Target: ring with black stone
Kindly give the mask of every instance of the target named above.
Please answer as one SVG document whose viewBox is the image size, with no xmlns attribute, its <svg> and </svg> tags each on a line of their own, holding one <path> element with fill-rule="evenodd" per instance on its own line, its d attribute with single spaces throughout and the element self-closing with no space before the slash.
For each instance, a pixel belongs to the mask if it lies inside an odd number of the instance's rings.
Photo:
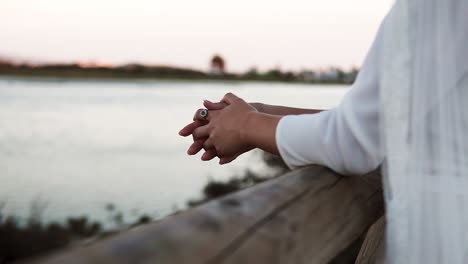
<svg viewBox="0 0 468 264">
<path fill-rule="evenodd" d="M 201 117 L 201 118 L 205 119 L 207 117 L 208 113 L 208 109 L 202 109 L 199 114 Z"/>
</svg>

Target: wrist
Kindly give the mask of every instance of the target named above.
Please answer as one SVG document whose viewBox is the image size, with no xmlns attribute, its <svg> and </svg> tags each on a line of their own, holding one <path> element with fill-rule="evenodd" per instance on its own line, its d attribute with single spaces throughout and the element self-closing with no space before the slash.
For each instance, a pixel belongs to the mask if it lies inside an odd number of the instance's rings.
<svg viewBox="0 0 468 264">
<path fill-rule="evenodd" d="M 251 133 L 255 130 L 255 126 L 256 120 L 259 114 L 259 112 L 250 111 L 245 116 L 244 122 L 243 120 L 240 131 L 240 137 L 242 141 L 243 142 L 249 145 L 252 145 Z"/>
<path fill-rule="evenodd" d="M 273 154 L 278 154 L 278 150 L 276 144 L 276 128 L 281 118 L 281 116 L 272 115 L 263 113 L 256 112 L 252 112 L 254 111 L 246 113 L 244 121 L 241 125 L 241 140 L 243 144 L 252 148 L 259 148 L 265 151 L 269 152 Z"/>
</svg>

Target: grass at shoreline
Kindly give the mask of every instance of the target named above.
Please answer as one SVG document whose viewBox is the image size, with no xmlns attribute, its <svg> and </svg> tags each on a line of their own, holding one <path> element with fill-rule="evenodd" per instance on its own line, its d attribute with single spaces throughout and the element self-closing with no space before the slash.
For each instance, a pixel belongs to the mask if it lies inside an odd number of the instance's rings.
<svg viewBox="0 0 468 264">
<path fill-rule="evenodd" d="M 89 243 L 115 234 L 123 230 L 157 220 L 147 214 L 139 214 L 135 220 L 130 222 L 124 222 L 124 213 L 113 203 L 106 204 L 104 208 L 108 215 L 107 222 L 94 221 L 88 216 L 71 216 L 62 222 L 55 221 L 51 222 L 44 222 L 42 216 L 47 203 L 40 200 L 34 200 L 31 204 L 31 210 L 29 218 L 25 219 L 25 224 L 18 218 L 4 213 L 5 202 L 0 201 L 0 263 L 4 264 L 39 256 L 76 244 Z M 254 173 L 248 169 L 239 175 L 235 175 L 226 181 L 209 181 L 202 191 L 202 197 L 186 201 L 189 207 L 197 206 L 212 200 L 242 189 L 248 188 L 277 176 L 284 174 L 288 170 L 281 158 L 263 152 L 262 159 L 270 169 L 260 173 Z M 113 228 L 104 228 L 109 222 Z M 170 215 L 179 213 L 177 211 L 173 211 Z"/>
</svg>

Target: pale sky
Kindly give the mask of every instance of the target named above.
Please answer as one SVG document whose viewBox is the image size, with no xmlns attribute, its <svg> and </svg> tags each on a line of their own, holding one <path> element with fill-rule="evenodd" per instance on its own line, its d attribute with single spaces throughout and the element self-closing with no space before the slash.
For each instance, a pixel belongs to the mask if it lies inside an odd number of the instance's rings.
<svg viewBox="0 0 468 264">
<path fill-rule="evenodd" d="M 392 0 L 179 0 L 0 0 L 0 56 L 27 58 L 44 61 L 71 62 L 78 60 L 95 60 L 100 62 L 119 63 L 136 62 L 190 67 L 206 70 L 211 56 L 216 52 L 226 58 L 228 71 L 245 71 L 253 65 L 265 70 L 279 65 L 283 69 L 299 70 L 305 68 L 326 67 L 332 65 L 347 67 L 361 64 L 381 21 L 391 6 Z"/>
</svg>

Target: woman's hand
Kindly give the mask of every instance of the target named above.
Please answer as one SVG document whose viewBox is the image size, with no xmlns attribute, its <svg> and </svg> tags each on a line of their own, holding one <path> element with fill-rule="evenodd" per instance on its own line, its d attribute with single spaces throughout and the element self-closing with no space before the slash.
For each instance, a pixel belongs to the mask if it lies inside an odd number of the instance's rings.
<svg viewBox="0 0 468 264">
<path fill-rule="evenodd" d="M 281 116 L 258 112 L 263 111 L 267 111 L 263 108 L 268 106 L 259 103 L 249 104 L 231 93 L 225 95 L 224 99 L 218 103 L 204 102 L 205 107 L 209 110 L 208 117 L 202 118 L 200 114 L 201 109 L 197 111 L 194 117 L 194 122 L 183 128 L 179 133 L 182 136 L 193 136 L 194 142 L 188 150 L 188 155 L 194 155 L 203 148 L 207 151 L 202 155 L 202 160 L 210 160 L 217 156 L 220 158 L 220 164 L 224 164 L 230 162 L 242 154 L 252 149 L 257 147 L 274 154 L 278 153 L 275 140 L 275 134 L 276 128 Z"/>
<path fill-rule="evenodd" d="M 194 130 L 199 127 L 206 125 L 208 122 L 206 119 L 201 117 L 200 112 L 204 109 L 198 109 L 195 113 L 193 118 L 193 122 L 189 124 L 180 130 L 179 135 L 186 137 L 187 136 L 192 135 Z M 193 135 L 193 143 L 189 148 L 187 152 L 190 155 L 194 155 L 198 153 L 203 147 L 204 142 L 208 138 L 197 138 Z M 216 110 L 220 110 L 227 106 L 224 102 L 215 103 L 211 102 L 207 100 L 204 100 L 203 104 L 209 111 Z M 217 156 L 216 150 L 212 149 L 205 149 L 206 152 L 202 155 L 201 159 L 205 161 L 211 160 Z M 231 161 L 235 159 L 237 157 L 233 157 Z"/>
<path fill-rule="evenodd" d="M 200 116 L 200 111 L 203 109 L 198 109 L 195 114 L 193 118 L 193 122 L 189 124 L 180 130 L 179 135 L 184 136 L 188 136 L 192 134 L 194 129 L 207 124 L 207 121 Z M 220 110 L 226 107 L 228 105 L 227 104 L 221 101 L 221 102 L 216 103 L 206 100 L 204 100 L 203 105 L 209 110 Z M 248 104 L 255 108 L 258 112 L 265 112 L 264 108 L 266 107 L 261 103 L 250 103 Z"/>
<path fill-rule="evenodd" d="M 193 122 L 187 125 L 179 131 L 179 135 L 186 137 L 187 136 L 191 135 L 196 128 L 206 125 L 208 123 L 206 119 L 202 118 L 200 115 L 200 111 L 204 110 L 202 109 L 198 109 L 195 113 L 193 117 Z M 212 110 L 220 110 L 227 106 L 224 102 L 214 103 L 207 100 L 204 100 L 203 104 L 209 111 Z"/>
<path fill-rule="evenodd" d="M 188 136 L 193 134 L 194 130 L 200 127 L 204 126 L 208 124 L 208 120 L 201 117 L 200 112 L 203 109 L 198 109 L 195 114 L 193 118 L 193 122 L 184 127 L 179 133 L 179 135 L 184 136 Z M 204 148 L 204 144 L 208 137 L 201 137 L 193 135 L 194 142 L 189 148 L 187 152 L 189 155 L 193 155 L 197 154 L 200 150 Z M 228 105 L 223 101 L 216 103 L 214 103 L 207 100 L 204 100 L 203 104 L 210 112 L 212 115 L 212 111 L 224 109 Z M 244 153 L 253 149 L 254 148 L 249 146 L 234 155 L 230 156 L 220 157 L 220 164 L 225 164 L 233 161 L 239 156 Z M 208 149 L 205 148 L 205 152 L 200 159 L 207 161 L 219 156 L 214 148 Z M 261 109 L 261 103 L 251 103 L 250 105 L 260 112 Z"/>
<path fill-rule="evenodd" d="M 193 137 L 196 139 L 208 138 L 203 142 L 203 148 L 207 150 L 214 149 L 219 157 L 221 158 L 221 163 L 235 157 L 253 148 L 246 139 L 244 129 L 250 114 L 258 111 L 243 100 L 232 94 L 226 94 L 221 102 L 227 105 L 221 110 L 209 111 L 207 118 L 208 124 L 197 128 L 193 132 Z"/>
</svg>

